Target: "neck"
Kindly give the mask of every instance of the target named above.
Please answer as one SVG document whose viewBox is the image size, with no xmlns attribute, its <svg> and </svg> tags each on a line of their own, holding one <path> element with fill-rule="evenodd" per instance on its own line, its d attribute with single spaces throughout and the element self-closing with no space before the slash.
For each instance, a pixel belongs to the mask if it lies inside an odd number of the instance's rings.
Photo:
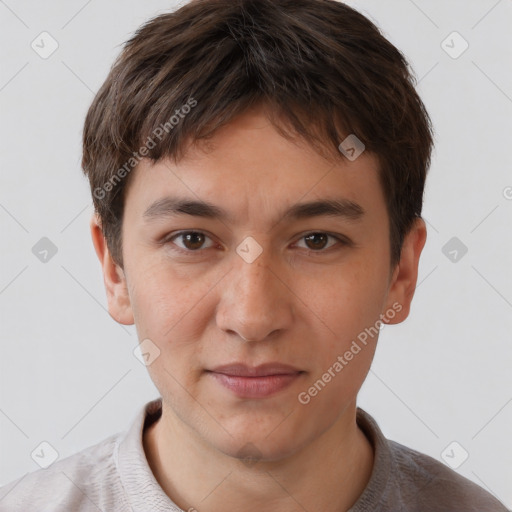
<svg viewBox="0 0 512 512">
<path fill-rule="evenodd" d="M 321 510 L 327 512 L 347 511 L 357 500 L 369 481 L 373 465 L 373 447 L 356 423 L 356 402 L 347 407 L 335 424 L 309 444 L 301 448 L 290 456 L 276 460 L 260 460 L 252 464 L 246 464 L 217 450 L 177 418 L 164 402 L 161 418 L 145 430 L 143 440 L 148 462 L 156 479 L 164 491 L 176 505 L 186 511 L 196 509 L 202 512 L 218 512 L 226 510 L 226 503 L 231 508 L 252 512 L 264 509 L 277 509 L 283 512 L 302 512 L 306 510 Z"/>
</svg>

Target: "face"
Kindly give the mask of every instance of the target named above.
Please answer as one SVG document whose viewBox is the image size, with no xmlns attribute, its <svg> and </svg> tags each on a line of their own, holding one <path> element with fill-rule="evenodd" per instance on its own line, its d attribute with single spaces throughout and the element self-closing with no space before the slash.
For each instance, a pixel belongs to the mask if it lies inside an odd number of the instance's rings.
<svg viewBox="0 0 512 512">
<path fill-rule="evenodd" d="M 122 324 L 135 323 L 140 340 L 161 352 L 147 368 L 163 398 L 165 413 L 222 453 L 238 456 L 248 446 L 256 446 L 259 456 L 273 461 L 291 454 L 343 420 L 348 410 L 354 412 L 356 396 L 370 368 L 381 323 L 397 323 L 407 316 L 415 285 L 418 260 L 425 239 L 424 224 L 419 221 L 404 243 L 400 265 L 390 269 L 389 221 L 379 180 L 377 158 L 365 152 L 354 161 L 329 162 L 300 141 L 289 141 L 280 136 L 261 112 L 252 110 L 217 132 L 206 147 L 192 147 L 177 166 L 166 160 L 153 165 L 142 161 L 131 177 L 126 196 L 122 235 L 124 270 L 115 267 L 93 221 L 96 248 L 103 262 L 111 315 Z"/>
</svg>

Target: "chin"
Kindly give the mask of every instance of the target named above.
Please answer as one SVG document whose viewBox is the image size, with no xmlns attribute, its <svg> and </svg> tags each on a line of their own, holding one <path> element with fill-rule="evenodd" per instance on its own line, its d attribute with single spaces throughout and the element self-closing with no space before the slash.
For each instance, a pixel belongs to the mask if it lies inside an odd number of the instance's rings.
<svg viewBox="0 0 512 512">
<path fill-rule="evenodd" d="M 258 463 L 279 461 L 287 458 L 294 454 L 298 449 L 295 442 L 287 441 L 270 443 L 269 441 L 262 440 L 253 442 L 248 439 L 245 439 L 238 442 L 230 443 L 230 446 L 224 447 L 219 447 L 219 450 L 230 457 L 238 459 L 245 465 L 249 467 Z"/>
<path fill-rule="evenodd" d="M 244 426 L 239 424 L 236 429 L 231 425 L 225 429 L 233 435 L 226 435 L 219 439 L 210 439 L 209 442 L 218 450 L 228 456 L 239 459 L 249 467 L 259 461 L 278 461 L 291 456 L 309 441 L 303 427 L 299 433 L 296 429 L 280 429 L 279 425 L 286 422 L 276 418 L 272 425 L 264 428 L 253 423 L 249 423 Z"/>
</svg>

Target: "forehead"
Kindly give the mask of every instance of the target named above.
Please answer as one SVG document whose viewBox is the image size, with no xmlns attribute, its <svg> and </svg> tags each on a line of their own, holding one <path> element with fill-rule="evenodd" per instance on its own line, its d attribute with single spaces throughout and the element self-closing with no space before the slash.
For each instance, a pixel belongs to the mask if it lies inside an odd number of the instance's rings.
<svg viewBox="0 0 512 512">
<path fill-rule="evenodd" d="M 280 135 L 262 111 L 249 111 L 216 131 L 208 141 L 200 141 L 189 146 L 183 158 L 176 165 L 168 158 L 153 164 L 144 159 L 133 172 L 127 192 L 125 207 L 130 210 L 136 209 L 140 217 L 152 203 L 167 196 L 175 196 L 210 202 L 231 210 L 238 219 L 260 218 L 263 222 L 266 212 L 274 212 L 286 205 L 307 201 L 342 198 L 362 206 L 364 210 L 374 210 L 378 212 L 385 204 L 378 177 L 378 158 L 365 151 L 353 162 L 340 156 L 338 161 L 325 158 L 304 141 L 298 138 L 290 140 Z"/>
</svg>

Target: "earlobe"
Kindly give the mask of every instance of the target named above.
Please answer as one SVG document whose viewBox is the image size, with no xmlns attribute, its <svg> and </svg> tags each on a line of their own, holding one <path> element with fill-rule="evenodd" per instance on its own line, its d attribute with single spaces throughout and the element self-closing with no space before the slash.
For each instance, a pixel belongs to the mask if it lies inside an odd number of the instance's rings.
<svg viewBox="0 0 512 512">
<path fill-rule="evenodd" d="M 108 304 L 108 310 L 111 317 L 119 323 L 126 325 L 132 325 L 134 321 L 125 275 L 123 270 L 113 259 L 103 234 L 99 217 L 95 212 L 91 219 L 90 224 L 91 234 L 94 247 L 102 268 L 104 283 L 106 291 Z"/>
<path fill-rule="evenodd" d="M 400 260 L 395 269 L 389 287 L 388 296 L 386 302 L 386 308 L 383 312 L 384 318 L 384 322 L 390 324 L 397 324 L 402 322 L 408 317 L 417 282 L 419 261 L 421 253 L 424 247 L 427 235 L 425 221 L 421 218 L 416 218 L 412 227 L 406 235 L 403 243 Z M 391 309 L 394 310 L 393 318 L 385 313 Z"/>
</svg>

